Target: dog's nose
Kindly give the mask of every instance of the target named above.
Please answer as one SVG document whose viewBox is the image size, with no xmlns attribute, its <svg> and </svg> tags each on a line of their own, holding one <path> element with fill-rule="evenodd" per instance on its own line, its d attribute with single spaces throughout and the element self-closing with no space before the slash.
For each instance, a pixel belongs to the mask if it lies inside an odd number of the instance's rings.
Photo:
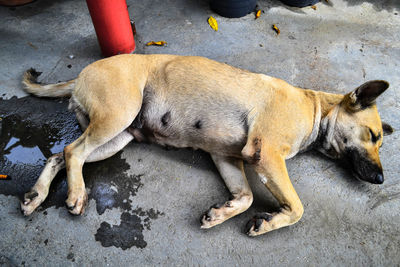
<svg viewBox="0 0 400 267">
<path fill-rule="evenodd" d="M 384 180 L 383 174 L 379 173 L 378 173 L 375 178 L 375 183 L 377 184 L 381 184 L 385 181 Z"/>
</svg>

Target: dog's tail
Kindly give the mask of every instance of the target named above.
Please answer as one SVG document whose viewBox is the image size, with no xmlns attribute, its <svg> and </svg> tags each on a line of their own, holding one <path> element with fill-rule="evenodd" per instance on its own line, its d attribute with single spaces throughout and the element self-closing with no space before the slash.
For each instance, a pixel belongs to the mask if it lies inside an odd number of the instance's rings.
<svg viewBox="0 0 400 267">
<path fill-rule="evenodd" d="M 45 85 L 37 82 L 38 75 L 39 77 L 42 72 L 37 72 L 35 69 L 31 68 L 24 73 L 22 82 L 24 86 L 25 91 L 40 97 L 58 97 L 71 96 L 72 93 L 75 87 L 75 83 L 76 79 L 71 80 L 66 82 L 61 82 L 54 84 L 47 84 Z"/>
</svg>

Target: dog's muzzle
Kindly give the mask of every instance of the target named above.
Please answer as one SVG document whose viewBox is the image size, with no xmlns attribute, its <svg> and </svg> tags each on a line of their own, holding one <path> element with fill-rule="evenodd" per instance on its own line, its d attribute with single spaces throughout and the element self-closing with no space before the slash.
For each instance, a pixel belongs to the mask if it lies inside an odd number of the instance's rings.
<svg viewBox="0 0 400 267">
<path fill-rule="evenodd" d="M 382 184 L 384 181 L 384 177 L 382 168 L 375 163 L 371 161 L 368 157 L 364 156 L 366 153 L 361 152 L 356 149 L 352 148 L 347 148 L 342 158 L 343 164 L 350 169 L 354 176 L 361 180 L 369 182 L 375 184 Z"/>
</svg>

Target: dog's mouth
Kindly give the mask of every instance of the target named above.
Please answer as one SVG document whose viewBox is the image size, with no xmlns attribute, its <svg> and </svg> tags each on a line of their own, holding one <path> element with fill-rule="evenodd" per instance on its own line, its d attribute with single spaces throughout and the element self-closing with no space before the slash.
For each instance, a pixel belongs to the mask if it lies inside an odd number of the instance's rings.
<svg viewBox="0 0 400 267">
<path fill-rule="evenodd" d="M 360 181 L 367 182 L 374 184 L 382 184 L 384 180 L 383 175 L 383 174 L 379 172 L 369 173 L 368 175 L 364 175 L 359 172 L 358 170 L 351 168 L 350 171 L 353 177 Z"/>
<path fill-rule="evenodd" d="M 364 178 L 363 177 L 363 176 L 355 170 L 351 170 L 351 172 L 352 176 L 356 178 L 357 180 L 362 181 L 368 181 Z"/>
</svg>

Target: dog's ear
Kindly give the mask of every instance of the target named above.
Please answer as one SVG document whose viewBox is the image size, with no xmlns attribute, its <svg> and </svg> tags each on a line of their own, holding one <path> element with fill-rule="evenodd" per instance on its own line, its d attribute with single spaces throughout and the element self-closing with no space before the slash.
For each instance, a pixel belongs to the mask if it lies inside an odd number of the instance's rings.
<svg viewBox="0 0 400 267">
<path fill-rule="evenodd" d="M 372 80 L 374 81 L 369 81 L 363 84 L 357 88 L 349 94 L 349 103 L 352 107 L 351 108 L 355 110 L 360 109 L 366 108 L 374 104 L 377 97 L 385 91 L 389 87 L 389 83 L 387 81 L 379 80 Z"/>
<path fill-rule="evenodd" d="M 385 136 L 388 135 L 392 134 L 394 131 L 394 129 L 388 124 L 384 122 L 382 122 L 382 126 L 383 132 Z"/>
</svg>

